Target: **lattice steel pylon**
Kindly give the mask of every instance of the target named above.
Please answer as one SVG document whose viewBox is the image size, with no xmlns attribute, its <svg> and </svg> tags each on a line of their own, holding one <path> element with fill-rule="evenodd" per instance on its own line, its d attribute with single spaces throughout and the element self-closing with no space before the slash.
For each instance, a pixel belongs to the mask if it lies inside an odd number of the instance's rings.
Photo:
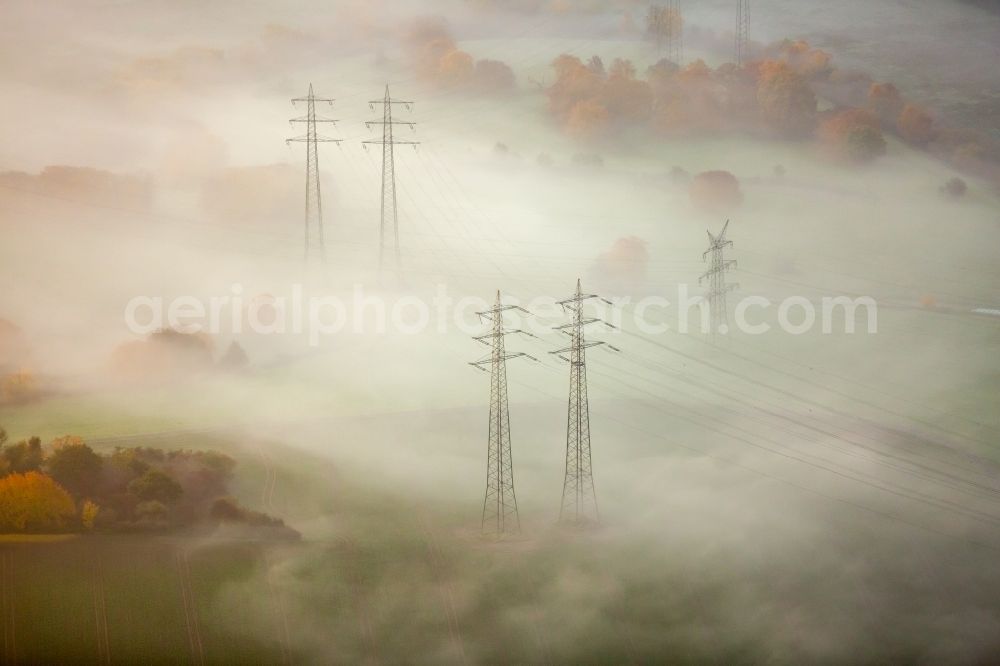
<svg viewBox="0 0 1000 666">
<path fill-rule="evenodd" d="M 709 283 L 709 289 L 705 296 L 709 302 L 710 316 L 710 328 L 713 335 L 728 333 L 728 318 L 727 293 L 738 288 L 739 283 L 726 283 L 725 274 L 737 265 L 736 260 L 725 260 L 724 252 L 727 247 L 732 247 L 733 243 L 725 237 L 728 228 L 729 220 L 727 220 L 720 233 L 716 236 L 709 231 L 706 232 L 710 242 L 710 247 L 703 254 L 703 262 L 711 255 L 710 269 L 699 277 L 699 285 L 707 279 Z"/>
<path fill-rule="evenodd" d="M 406 125 L 413 129 L 416 123 L 404 121 L 393 121 L 392 116 L 392 104 L 403 104 L 408 110 L 412 108 L 412 101 L 392 100 L 387 83 L 383 100 L 370 100 L 369 105 L 373 111 L 376 104 L 383 105 L 383 119 L 365 122 L 367 128 L 381 124 L 383 132 L 381 140 L 364 140 L 362 145 L 377 144 L 382 146 L 382 168 L 381 211 L 379 231 L 379 271 L 381 272 L 384 260 L 386 228 L 391 223 L 396 272 L 400 268 L 400 255 L 396 189 L 394 162 L 394 146 L 404 144 L 416 146 L 419 142 L 393 139 L 393 125 Z"/>
<path fill-rule="evenodd" d="M 308 265 L 312 249 L 322 264 L 326 262 L 321 189 L 318 162 L 318 143 L 327 142 L 340 143 L 341 139 L 334 139 L 319 135 L 317 131 L 317 123 L 327 123 L 336 124 L 336 120 L 317 116 L 315 106 L 317 102 L 326 103 L 332 106 L 334 99 L 315 96 L 311 82 L 307 96 L 291 99 L 293 105 L 302 102 L 307 104 L 306 116 L 288 120 L 290 124 L 306 123 L 306 134 L 287 139 L 286 144 L 293 142 L 305 142 L 307 147 L 305 203 L 304 262 Z"/>
<path fill-rule="evenodd" d="M 665 4 L 650 6 L 647 19 L 648 29 L 653 33 L 658 53 L 665 53 L 665 57 L 679 67 L 683 67 L 683 17 L 680 7 L 680 0 L 667 0 Z"/>
<path fill-rule="evenodd" d="M 570 363 L 570 382 L 567 421 L 567 432 L 564 481 L 559 522 L 576 527 L 585 527 L 599 523 L 600 519 L 593 478 L 586 368 L 586 349 L 603 345 L 616 353 L 621 350 L 602 341 L 585 342 L 584 327 L 592 323 L 602 323 L 614 329 L 611 324 L 596 318 L 584 318 L 583 313 L 583 302 L 590 299 L 599 299 L 611 306 L 611 302 L 592 294 L 583 294 L 578 278 L 576 292 L 572 297 L 558 302 L 563 309 L 571 313 L 572 319 L 570 323 L 556 327 L 571 337 L 571 346 L 550 352 Z"/>
<path fill-rule="evenodd" d="M 734 61 L 737 66 L 741 66 L 747 63 L 750 57 L 749 50 L 750 4 L 750 0 L 737 0 L 737 12 L 734 39 Z"/>
<path fill-rule="evenodd" d="M 518 310 L 526 314 L 526 310 L 514 305 L 503 305 L 499 290 L 494 305 L 490 310 L 477 313 L 480 318 L 492 322 L 492 332 L 473 338 L 491 347 L 491 354 L 478 361 L 470 362 L 471 366 L 490 374 L 491 384 L 486 492 L 483 506 L 482 521 L 482 531 L 484 535 L 499 538 L 520 533 L 520 525 L 513 479 L 506 371 L 506 359 L 524 357 L 537 361 L 535 357 L 522 352 L 506 353 L 504 341 L 505 336 L 516 332 L 534 337 L 523 329 L 505 329 L 503 325 L 503 311 Z"/>
<path fill-rule="evenodd" d="M 684 67 L 683 36 L 683 17 L 680 7 L 680 0 L 668 0 L 667 4 L 668 14 L 667 20 L 668 26 L 667 53 L 667 57 L 679 67 Z"/>
</svg>

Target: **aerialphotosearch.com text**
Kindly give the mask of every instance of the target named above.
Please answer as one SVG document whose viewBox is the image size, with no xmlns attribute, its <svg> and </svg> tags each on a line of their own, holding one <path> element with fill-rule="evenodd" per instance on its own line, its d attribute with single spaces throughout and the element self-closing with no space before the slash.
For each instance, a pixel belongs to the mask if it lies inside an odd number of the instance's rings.
<svg viewBox="0 0 1000 666">
<path fill-rule="evenodd" d="M 471 336 L 482 332 L 483 325 L 477 313 L 491 309 L 494 300 L 482 297 L 450 295 L 448 286 L 440 283 L 429 295 L 389 294 L 356 285 L 338 294 L 308 295 L 302 285 L 292 285 L 286 294 L 248 294 L 241 284 L 233 284 L 227 293 L 202 297 L 187 295 L 171 297 L 141 295 L 129 299 L 123 313 L 127 329 L 138 336 L 170 328 L 183 333 L 285 335 L 305 336 L 311 346 L 319 345 L 323 338 L 341 333 L 414 335 L 428 332 L 447 333 L 456 330 Z M 628 328 L 644 334 L 681 333 L 704 333 L 761 335 L 776 329 L 791 335 L 802 335 L 818 328 L 823 334 L 864 332 L 871 335 L 877 332 L 877 302 L 870 297 L 828 296 L 816 300 L 792 295 L 774 301 L 762 295 L 729 295 L 726 320 L 713 322 L 708 300 L 681 282 L 672 299 L 662 295 L 620 296 L 585 301 L 587 315 L 606 322 L 614 329 Z M 549 332 L 553 324 L 565 322 L 565 314 L 556 297 L 540 295 L 525 301 L 504 293 L 503 304 L 521 306 L 504 313 L 504 325 L 538 335 Z"/>
</svg>

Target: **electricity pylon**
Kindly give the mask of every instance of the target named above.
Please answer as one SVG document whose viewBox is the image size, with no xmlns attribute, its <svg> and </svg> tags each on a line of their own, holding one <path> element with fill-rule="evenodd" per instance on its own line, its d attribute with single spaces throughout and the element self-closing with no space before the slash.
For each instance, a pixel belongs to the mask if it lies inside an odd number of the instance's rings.
<svg viewBox="0 0 1000 666">
<path fill-rule="evenodd" d="M 486 487 L 482 518 L 482 534 L 499 538 L 505 536 L 519 533 L 520 526 L 513 480 L 506 372 L 506 360 L 518 357 L 525 357 L 537 361 L 535 357 L 522 352 L 510 353 L 505 352 L 504 337 L 509 334 L 520 333 L 534 337 L 529 332 L 519 329 L 504 329 L 502 312 L 509 310 L 519 310 L 527 314 L 525 309 L 512 305 L 503 305 L 498 290 L 494 306 L 489 310 L 477 313 L 481 319 L 492 321 L 492 329 L 490 333 L 474 337 L 475 340 L 491 347 L 491 354 L 478 361 L 470 362 L 473 367 L 491 374 L 488 457 Z"/>
<path fill-rule="evenodd" d="M 734 37 L 734 61 L 737 66 L 741 66 L 749 61 L 749 36 L 750 14 L 750 0 L 737 0 L 737 13 Z"/>
<path fill-rule="evenodd" d="M 568 409 L 564 483 L 560 513 L 560 522 L 577 528 L 599 523 L 599 515 L 592 473 L 590 429 L 586 371 L 586 349 L 602 345 L 616 352 L 621 350 L 601 341 L 586 342 L 584 338 L 584 326 L 599 322 L 614 329 L 614 326 L 597 318 L 584 318 L 583 313 L 583 301 L 596 298 L 610 305 L 612 303 L 593 294 L 582 294 L 579 278 L 574 296 L 557 303 L 572 314 L 572 322 L 556 327 L 571 337 L 572 341 L 569 347 L 550 352 L 570 363 L 570 385 Z"/>
<path fill-rule="evenodd" d="M 666 58 L 679 67 L 683 67 L 683 19 L 680 8 L 680 0 L 667 0 L 666 5 L 651 6 L 647 20 L 648 28 L 653 32 L 656 41 L 658 54 L 666 50 Z"/>
<path fill-rule="evenodd" d="M 711 255 L 710 269 L 699 277 L 699 285 L 707 279 L 709 283 L 709 289 L 706 295 L 710 308 L 710 327 L 713 335 L 717 333 L 726 334 L 728 330 L 728 311 L 726 294 L 738 288 L 738 283 L 726 283 L 725 274 L 737 265 L 736 260 L 726 260 L 723 253 L 727 247 L 732 247 L 733 243 L 725 238 L 728 227 L 728 219 L 717 237 L 709 231 L 706 232 L 710 242 L 710 248 L 703 253 L 703 262 Z"/>
<path fill-rule="evenodd" d="M 681 68 L 684 66 L 683 59 L 683 19 L 680 7 L 680 0 L 667 0 L 666 11 L 667 32 L 666 49 L 667 58 Z"/>
<path fill-rule="evenodd" d="M 316 102 L 328 103 L 331 107 L 334 99 L 315 96 L 311 82 L 307 96 L 291 99 L 292 103 L 306 102 L 307 106 L 306 116 L 290 119 L 289 124 L 306 123 L 306 134 L 287 139 L 286 144 L 293 142 L 305 142 L 307 145 L 305 207 L 305 234 L 304 261 L 308 265 L 311 247 L 315 249 L 321 263 L 325 264 L 326 258 L 325 254 L 322 203 L 318 161 L 318 143 L 325 142 L 340 143 L 341 139 L 334 139 L 319 135 L 317 131 L 317 123 L 327 123 L 336 124 L 336 120 L 317 116 L 315 108 Z M 311 243 L 311 237 L 315 233 L 316 239 Z"/>
<path fill-rule="evenodd" d="M 381 213 L 379 232 L 379 271 L 381 272 L 383 264 L 387 223 L 391 223 L 396 270 L 398 271 L 400 262 L 396 191 L 394 164 L 394 146 L 404 144 L 416 146 L 419 142 L 393 139 L 393 125 L 406 125 L 413 129 L 416 123 L 404 121 L 393 121 L 392 116 L 392 104 L 403 104 L 408 110 L 412 108 L 412 102 L 391 99 L 387 83 L 383 100 L 370 100 L 369 105 L 373 111 L 377 104 L 383 105 L 383 117 L 381 121 L 373 120 L 365 123 L 367 128 L 377 125 L 382 125 L 382 140 L 369 140 L 361 142 L 366 146 L 370 144 L 380 144 L 382 148 L 382 168 Z"/>
</svg>

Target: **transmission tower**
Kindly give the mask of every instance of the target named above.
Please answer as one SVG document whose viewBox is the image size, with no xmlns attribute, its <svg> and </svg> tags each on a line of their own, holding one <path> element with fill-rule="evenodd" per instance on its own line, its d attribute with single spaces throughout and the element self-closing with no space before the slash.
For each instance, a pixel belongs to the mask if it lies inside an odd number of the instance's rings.
<svg viewBox="0 0 1000 666">
<path fill-rule="evenodd" d="M 750 15 L 750 0 L 737 0 L 737 11 L 735 35 L 735 45 L 734 61 L 737 66 L 741 66 L 749 61 L 749 37 Z"/>
<path fill-rule="evenodd" d="M 369 104 L 373 111 L 376 105 L 383 105 L 383 119 L 365 122 L 367 129 L 377 125 L 382 125 L 382 140 L 370 140 L 362 142 L 366 146 L 370 144 L 380 144 L 382 148 L 382 168 L 381 213 L 379 232 L 379 270 L 382 271 L 386 241 L 386 227 L 391 224 L 395 265 L 398 272 L 400 262 L 396 191 L 394 164 L 394 146 L 404 144 L 416 146 L 419 142 L 393 139 L 393 125 L 406 125 L 413 129 L 416 123 L 403 121 L 393 121 L 392 116 L 392 104 L 403 104 L 408 110 L 412 108 L 412 102 L 391 99 L 387 83 L 383 100 L 371 100 Z"/>
<path fill-rule="evenodd" d="M 728 318 L 727 293 L 738 288 L 738 283 L 726 283 L 725 274 L 736 266 L 736 260 L 726 260 L 723 253 L 727 247 L 732 247 L 733 243 L 725 237 L 728 227 L 728 219 L 717 237 L 709 231 L 706 232 L 710 242 L 710 248 L 703 253 L 703 262 L 711 254 L 711 261 L 710 268 L 699 279 L 699 285 L 707 279 L 709 283 L 709 288 L 706 296 L 709 302 L 711 331 L 713 335 L 717 333 L 726 334 L 728 330 Z"/>
<path fill-rule="evenodd" d="M 498 290 L 494 306 L 489 310 L 477 313 L 481 318 L 492 322 L 492 332 L 473 338 L 491 348 L 491 354 L 478 361 L 469 364 L 491 375 L 488 457 L 486 487 L 482 518 L 482 534 L 499 538 L 507 535 L 516 534 L 520 531 L 512 469 L 510 433 L 506 373 L 506 360 L 522 356 L 537 361 L 535 357 L 521 352 L 505 353 L 504 336 L 514 333 L 531 334 L 521 329 L 503 329 L 503 312 L 509 310 L 527 311 L 515 305 L 503 305 Z"/>
<path fill-rule="evenodd" d="M 680 8 L 680 0 L 667 0 L 665 5 L 650 6 L 647 20 L 648 28 L 653 34 L 656 41 L 658 54 L 665 52 L 667 59 L 674 63 L 679 67 L 683 67 L 683 19 Z"/>
<path fill-rule="evenodd" d="M 610 305 L 610 302 L 593 294 L 582 294 L 579 278 L 574 296 L 557 303 L 572 315 L 572 322 L 555 328 L 572 337 L 570 347 L 549 352 L 570 363 L 570 384 L 568 408 L 564 485 L 560 513 L 560 523 L 581 527 L 599 523 L 599 515 L 592 473 L 590 432 L 586 369 L 586 348 L 603 345 L 616 352 L 621 350 L 600 341 L 585 342 L 584 327 L 590 324 L 600 322 L 614 329 L 611 324 L 595 318 L 584 318 L 583 313 L 584 300 L 598 299 Z"/>
<path fill-rule="evenodd" d="M 679 67 L 684 67 L 683 42 L 683 19 L 680 7 L 680 0 L 668 0 L 667 6 L 668 10 L 668 26 L 667 57 Z"/>
<path fill-rule="evenodd" d="M 321 263 L 325 263 L 324 229 L 323 224 L 322 201 L 318 162 L 318 143 L 325 142 L 341 143 L 339 139 L 334 139 L 319 135 L 317 131 L 317 123 L 327 123 L 336 124 L 336 120 L 316 116 L 316 101 L 332 106 L 333 98 L 315 97 L 311 82 L 307 96 L 291 99 L 293 105 L 302 102 L 307 103 L 306 116 L 290 119 L 290 124 L 306 123 L 306 134 L 287 139 L 286 144 L 293 142 L 305 142 L 307 146 L 305 205 L 304 252 L 305 264 L 309 263 L 310 251 L 314 250 Z"/>
</svg>

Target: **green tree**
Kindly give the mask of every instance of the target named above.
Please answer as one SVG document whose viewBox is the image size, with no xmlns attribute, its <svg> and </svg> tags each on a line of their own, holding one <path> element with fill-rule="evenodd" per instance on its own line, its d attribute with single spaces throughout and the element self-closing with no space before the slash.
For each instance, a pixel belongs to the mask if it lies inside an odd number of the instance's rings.
<svg viewBox="0 0 1000 666">
<path fill-rule="evenodd" d="M 846 149 L 848 157 L 857 162 L 866 162 L 870 161 L 886 152 L 886 143 L 880 131 L 870 126 L 859 126 L 850 129 L 846 138 Z"/>
<path fill-rule="evenodd" d="M 103 460 L 88 445 L 75 443 L 62 446 L 51 453 L 46 462 L 46 466 L 50 475 L 60 484 L 76 497 L 84 497 L 93 495 L 100 482 Z"/>
<path fill-rule="evenodd" d="M 182 488 L 174 479 L 160 470 L 150 469 L 141 476 L 130 482 L 128 486 L 128 492 L 144 502 L 159 502 L 163 504 L 169 504 L 177 500 L 182 495 Z"/>
<path fill-rule="evenodd" d="M 40 439 L 32 436 L 29 440 L 20 442 L 3 448 L 2 456 L 6 463 L 9 471 L 15 473 L 21 473 L 40 470 L 44 457 Z"/>
</svg>

